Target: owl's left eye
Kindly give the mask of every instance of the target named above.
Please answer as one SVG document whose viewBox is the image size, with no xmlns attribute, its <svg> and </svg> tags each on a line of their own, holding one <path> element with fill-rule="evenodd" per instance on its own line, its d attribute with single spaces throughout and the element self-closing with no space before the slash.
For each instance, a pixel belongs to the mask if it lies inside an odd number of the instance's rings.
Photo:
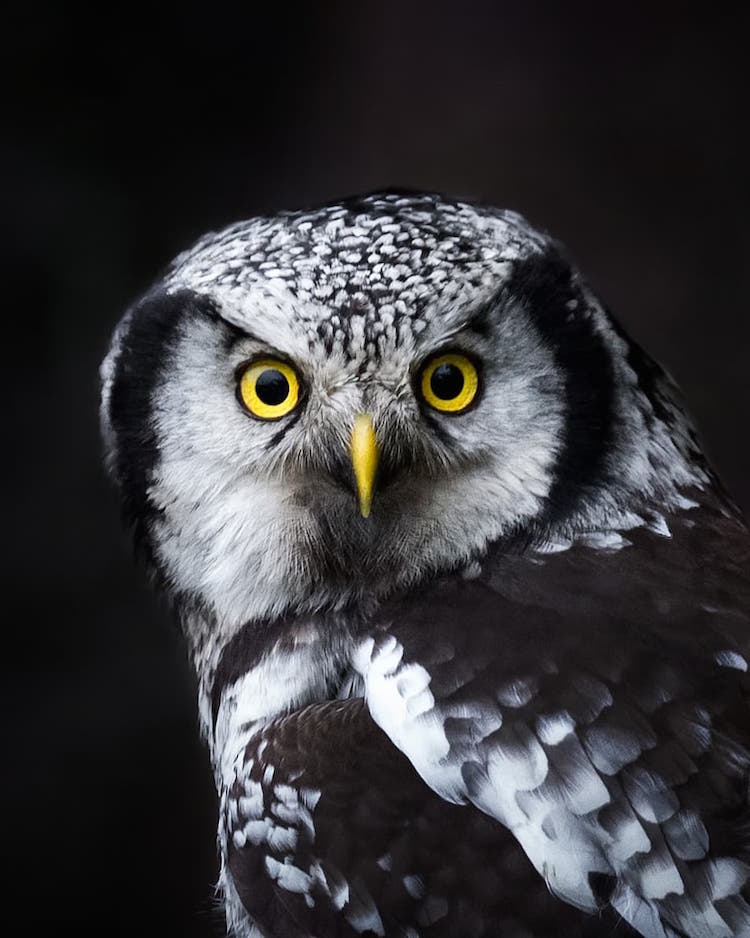
<svg viewBox="0 0 750 938">
<path fill-rule="evenodd" d="M 252 416 L 265 420 L 276 420 L 290 413 L 299 404 L 300 392 L 300 383 L 296 371 L 287 363 L 273 358 L 265 358 L 249 363 L 240 374 L 237 390 L 239 400 Z"/>
<path fill-rule="evenodd" d="M 479 389 L 479 375 L 476 365 L 465 355 L 455 352 L 450 352 L 437 355 L 427 361 L 422 369 L 418 384 L 423 400 L 434 409 L 447 414 L 457 414 L 466 410 L 474 401 Z"/>
</svg>

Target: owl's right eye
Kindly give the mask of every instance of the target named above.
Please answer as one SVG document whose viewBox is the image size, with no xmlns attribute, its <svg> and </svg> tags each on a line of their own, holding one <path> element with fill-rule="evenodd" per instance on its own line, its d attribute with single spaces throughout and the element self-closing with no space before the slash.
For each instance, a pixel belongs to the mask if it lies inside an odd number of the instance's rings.
<svg viewBox="0 0 750 938">
<path fill-rule="evenodd" d="M 286 362 L 271 358 L 263 358 L 249 363 L 240 373 L 237 388 L 237 396 L 244 408 L 253 416 L 259 419 L 272 421 L 286 416 L 298 405 L 300 397 L 300 383 L 296 371 Z"/>
</svg>

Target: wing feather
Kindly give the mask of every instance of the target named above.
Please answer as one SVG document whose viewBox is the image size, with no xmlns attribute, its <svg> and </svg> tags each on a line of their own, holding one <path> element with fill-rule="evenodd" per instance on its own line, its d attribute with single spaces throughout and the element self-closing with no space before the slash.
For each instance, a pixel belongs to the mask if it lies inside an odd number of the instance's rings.
<svg viewBox="0 0 750 938">
<path fill-rule="evenodd" d="M 226 847 L 226 882 L 264 935 L 347 937 L 363 935 L 397 938 L 495 938 L 499 935 L 532 938 L 588 938 L 613 933 L 618 917 L 607 910 L 593 917 L 560 903 L 552 896 L 510 834 L 492 818 L 470 806 L 451 804 L 423 784 L 408 760 L 374 724 L 361 698 L 315 704 L 261 727 L 247 745 L 244 761 L 222 804 L 222 826 Z M 626 938 L 634 933 L 621 923 L 616 934 Z"/>
<path fill-rule="evenodd" d="M 470 803 L 509 829 L 550 889 L 569 904 L 593 913 L 602 905 L 597 883 L 612 880 L 612 906 L 643 935 L 678 933 L 691 936 L 750 933 L 747 908 L 750 848 L 750 713 L 747 663 L 750 658 L 750 603 L 748 537 L 744 526 L 723 509 L 703 507 L 696 514 L 669 519 L 669 536 L 649 530 L 630 532 L 629 545 L 615 552 L 581 545 L 543 556 L 498 551 L 487 558 L 478 578 L 454 577 L 381 610 L 380 628 L 362 642 L 355 657 L 370 714 L 433 790 L 451 803 Z M 728 835 L 729 817 L 734 819 L 735 836 Z"/>
</svg>

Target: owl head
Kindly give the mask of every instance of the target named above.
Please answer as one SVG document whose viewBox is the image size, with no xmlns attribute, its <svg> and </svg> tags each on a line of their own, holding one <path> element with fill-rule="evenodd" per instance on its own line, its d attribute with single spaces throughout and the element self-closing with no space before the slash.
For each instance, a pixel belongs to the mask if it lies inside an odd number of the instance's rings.
<svg viewBox="0 0 750 938">
<path fill-rule="evenodd" d="M 182 604 L 200 608 L 224 629 L 305 609 L 316 611 L 369 602 L 439 572 L 469 567 L 489 549 L 519 542 L 547 551 L 578 537 L 609 538 L 683 498 L 682 491 L 707 479 L 691 432 L 665 376 L 616 326 L 554 241 L 511 212 L 450 201 L 435 195 L 386 193 L 360 197 L 318 209 L 251 219 L 204 238 L 174 261 L 163 279 L 130 309 L 118 327 L 102 369 L 102 420 L 109 464 L 140 542 L 165 588 Z"/>
</svg>

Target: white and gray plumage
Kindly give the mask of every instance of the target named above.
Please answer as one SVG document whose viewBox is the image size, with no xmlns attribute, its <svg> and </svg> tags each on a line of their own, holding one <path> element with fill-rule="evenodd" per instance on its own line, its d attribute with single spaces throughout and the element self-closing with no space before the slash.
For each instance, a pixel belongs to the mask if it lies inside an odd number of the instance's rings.
<svg viewBox="0 0 750 938">
<path fill-rule="evenodd" d="M 219 844 L 228 924 L 238 936 L 591 936 L 737 936 L 750 934 L 750 681 L 750 537 L 742 518 L 707 466 L 670 380 L 618 327 L 556 245 L 515 214 L 418 194 L 391 193 L 245 222 L 200 240 L 122 320 L 102 368 L 104 432 L 109 463 L 152 569 L 177 606 L 199 681 L 199 709 L 220 796 Z M 264 374 L 266 409 L 253 412 L 242 384 Z M 442 406 L 458 388 L 465 406 Z"/>
</svg>

